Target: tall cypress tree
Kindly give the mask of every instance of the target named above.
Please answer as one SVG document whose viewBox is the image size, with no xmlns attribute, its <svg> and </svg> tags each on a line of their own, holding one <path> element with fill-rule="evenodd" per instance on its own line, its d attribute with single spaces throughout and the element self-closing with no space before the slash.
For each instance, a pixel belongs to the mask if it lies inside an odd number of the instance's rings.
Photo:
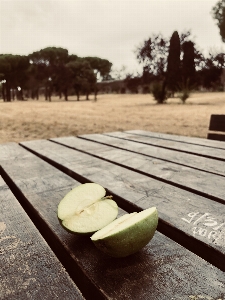
<svg viewBox="0 0 225 300">
<path fill-rule="evenodd" d="M 181 53 L 180 44 L 180 40 L 179 35 L 177 31 L 174 31 L 170 40 L 169 53 L 168 57 L 167 72 L 167 84 L 168 88 L 172 91 L 173 94 L 178 88 L 178 84 L 180 79 L 180 51 Z"/>
<path fill-rule="evenodd" d="M 182 75 L 184 83 L 189 85 L 189 86 L 194 84 L 195 76 L 195 66 L 194 57 L 195 59 L 194 43 L 190 41 L 186 41 L 188 42 L 184 42 L 182 48 L 183 48 L 183 52 L 182 71 Z"/>
</svg>

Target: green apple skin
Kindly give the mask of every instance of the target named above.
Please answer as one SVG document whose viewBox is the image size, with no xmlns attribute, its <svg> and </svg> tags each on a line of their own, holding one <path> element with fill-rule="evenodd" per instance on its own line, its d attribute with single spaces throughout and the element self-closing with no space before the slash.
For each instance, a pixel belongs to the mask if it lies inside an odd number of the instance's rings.
<svg viewBox="0 0 225 300">
<path fill-rule="evenodd" d="M 153 237 L 158 224 L 158 213 L 156 209 L 154 213 L 150 218 L 144 219 L 125 229 L 124 230 L 114 234 L 101 239 L 96 240 L 92 240 L 96 247 L 103 252 L 108 255 L 114 257 L 125 257 L 135 253 L 142 249 L 145 245 L 146 246 Z"/>
</svg>

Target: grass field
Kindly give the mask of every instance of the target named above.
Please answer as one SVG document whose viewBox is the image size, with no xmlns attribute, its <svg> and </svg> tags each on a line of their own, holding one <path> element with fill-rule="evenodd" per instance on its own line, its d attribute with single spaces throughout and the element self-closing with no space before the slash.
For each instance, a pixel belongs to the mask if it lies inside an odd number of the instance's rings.
<svg viewBox="0 0 225 300">
<path fill-rule="evenodd" d="M 94 133 L 139 129 L 157 132 L 176 134 L 190 136 L 201 137 L 206 138 L 210 115 L 214 113 L 221 114 L 225 114 L 225 92 L 218 93 L 193 93 L 184 106 L 179 99 L 168 99 L 166 105 L 160 105 L 156 104 L 151 95 L 133 94 L 119 95 L 121 94 L 109 94 L 99 95 L 97 102 L 92 101 L 92 95 L 89 102 L 83 99 L 76 101 L 76 97 L 70 96 L 68 102 L 58 99 L 58 97 L 53 97 L 51 102 L 43 101 L 45 99 L 35 100 L 6 102 L 0 101 L 0 143 L 15 142 L 36 139 L 45 139 L 54 137 Z"/>
</svg>

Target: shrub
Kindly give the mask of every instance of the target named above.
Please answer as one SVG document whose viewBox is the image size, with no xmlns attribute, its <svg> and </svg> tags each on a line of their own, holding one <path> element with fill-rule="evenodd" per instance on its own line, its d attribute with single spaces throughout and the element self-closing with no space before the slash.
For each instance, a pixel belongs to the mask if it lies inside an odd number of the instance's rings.
<svg viewBox="0 0 225 300">
<path fill-rule="evenodd" d="M 180 84 L 180 89 L 179 87 L 180 93 L 179 92 L 178 96 L 181 100 L 183 103 L 184 105 L 185 101 L 190 97 L 191 90 L 194 88 L 194 84 L 192 87 L 189 82 L 190 82 L 188 78 L 186 82 L 183 80 L 182 84 Z"/>
<path fill-rule="evenodd" d="M 167 98 L 166 97 L 166 93 L 165 82 L 155 82 L 152 87 L 152 91 L 154 98 L 157 102 L 159 104 L 160 104 L 164 103 Z"/>
<path fill-rule="evenodd" d="M 179 98 L 182 100 L 183 104 L 185 103 L 186 99 L 188 99 L 190 95 L 190 91 L 186 89 L 185 89 L 179 94 Z"/>
</svg>

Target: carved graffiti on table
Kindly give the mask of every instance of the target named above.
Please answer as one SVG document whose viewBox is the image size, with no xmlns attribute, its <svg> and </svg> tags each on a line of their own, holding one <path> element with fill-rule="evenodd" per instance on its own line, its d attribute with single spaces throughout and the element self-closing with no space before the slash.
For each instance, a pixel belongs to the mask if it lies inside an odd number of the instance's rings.
<svg viewBox="0 0 225 300">
<path fill-rule="evenodd" d="M 188 214 L 186 218 L 180 218 L 184 221 L 192 225 L 192 233 L 194 237 L 197 236 L 204 237 L 208 239 L 211 242 L 215 244 L 221 244 L 219 241 L 223 239 L 222 231 L 225 227 L 225 222 L 222 223 L 217 220 L 213 215 L 209 213 L 192 212 Z"/>
</svg>

